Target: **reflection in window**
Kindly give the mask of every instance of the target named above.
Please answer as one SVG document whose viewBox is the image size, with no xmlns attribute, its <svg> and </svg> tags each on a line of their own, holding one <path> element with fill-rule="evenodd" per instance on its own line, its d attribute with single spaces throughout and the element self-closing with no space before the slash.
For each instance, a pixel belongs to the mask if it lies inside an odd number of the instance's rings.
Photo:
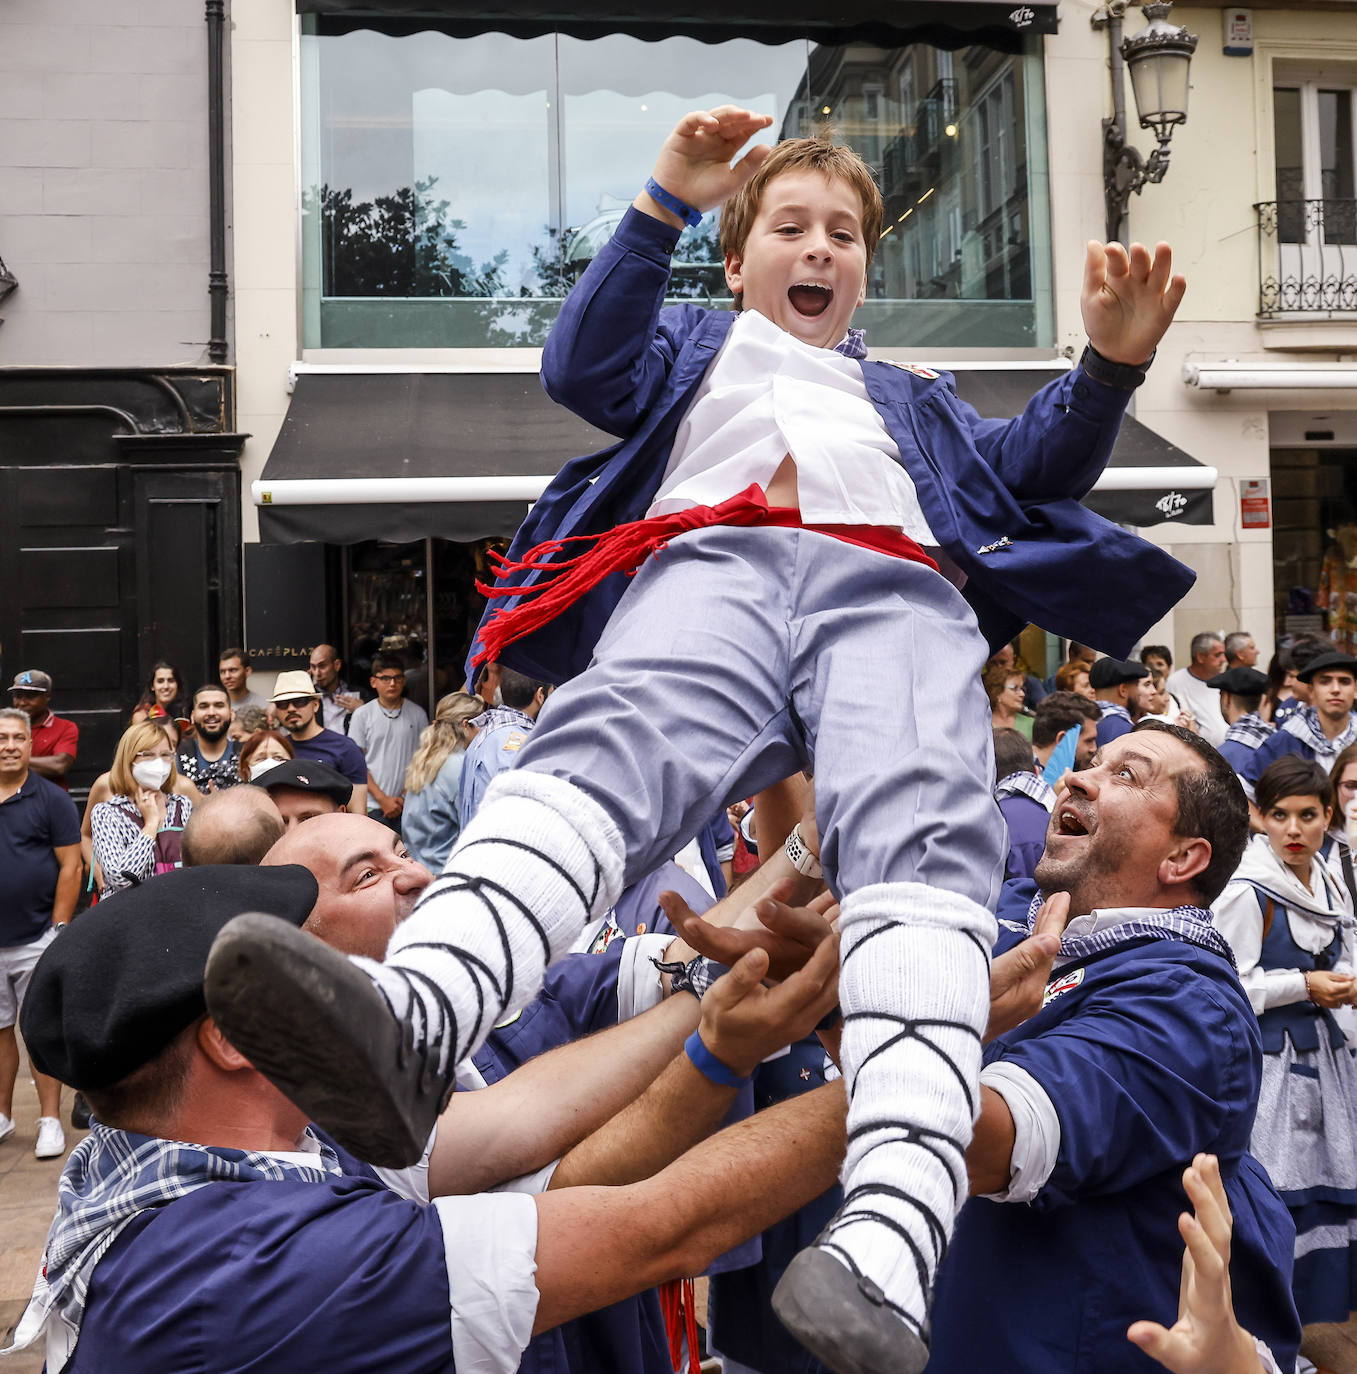
<svg viewBox="0 0 1357 1374">
<path fill-rule="evenodd" d="M 729 102 L 769 111 L 775 120 L 764 141 L 810 133 L 827 122 L 870 163 L 883 189 L 887 225 L 859 320 L 877 346 L 1031 345 L 1051 340 L 1049 293 L 1033 291 L 1033 254 L 1048 254 L 1047 242 L 1033 243 L 1032 195 L 1046 199 L 1044 176 L 1028 176 L 1029 126 L 1040 137 L 1040 61 L 976 48 L 950 54 L 921 44 L 899 49 L 792 42 L 770 45 L 737 38 L 714 45 L 679 36 L 655 42 L 617 35 L 589 41 L 555 33 L 525 40 L 494 32 L 459 38 L 432 32 L 397 38 L 364 30 L 337 36 L 307 34 L 303 41 L 303 291 L 305 347 L 456 347 L 540 346 L 566 293 L 614 230 L 651 169 L 658 144 L 686 110 Z M 714 213 L 683 235 L 675 256 L 671 296 L 717 305 L 728 302 Z"/>
</svg>

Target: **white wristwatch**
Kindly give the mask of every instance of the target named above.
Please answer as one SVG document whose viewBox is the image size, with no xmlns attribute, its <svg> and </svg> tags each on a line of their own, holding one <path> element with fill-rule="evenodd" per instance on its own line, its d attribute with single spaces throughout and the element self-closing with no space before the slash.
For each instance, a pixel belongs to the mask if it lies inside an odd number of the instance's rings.
<svg viewBox="0 0 1357 1374">
<path fill-rule="evenodd" d="M 807 848 L 799 830 L 799 826 L 794 826 L 788 836 L 784 848 L 787 856 L 793 865 L 802 875 L 812 878 L 819 878 L 823 876 L 823 868 L 816 856 Z"/>
</svg>

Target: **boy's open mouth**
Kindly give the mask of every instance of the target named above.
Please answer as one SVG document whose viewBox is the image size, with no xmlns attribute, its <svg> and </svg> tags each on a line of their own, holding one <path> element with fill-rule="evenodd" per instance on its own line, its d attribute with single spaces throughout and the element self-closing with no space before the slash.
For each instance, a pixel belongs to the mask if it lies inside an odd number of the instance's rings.
<svg viewBox="0 0 1357 1374">
<path fill-rule="evenodd" d="M 820 316 L 827 309 L 832 300 L 833 294 L 832 288 L 826 285 L 806 282 L 794 285 L 787 290 L 789 301 L 800 315 L 812 318 Z"/>
</svg>

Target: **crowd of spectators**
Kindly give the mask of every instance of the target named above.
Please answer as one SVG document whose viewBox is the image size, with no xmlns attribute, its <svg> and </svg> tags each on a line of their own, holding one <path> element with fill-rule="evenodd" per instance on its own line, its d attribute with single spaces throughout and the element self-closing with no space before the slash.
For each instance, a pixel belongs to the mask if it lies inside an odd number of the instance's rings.
<svg viewBox="0 0 1357 1374">
<path fill-rule="evenodd" d="M 994 723 L 995 797 L 1011 838 L 1006 878 L 1016 894 L 1050 879 L 1054 839 L 1080 834 L 1092 811 L 1110 832 L 1114 758 L 1141 757 L 1147 728 L 1220 747 L 1202 755 L 1245 796 L 1253 839 L 1215 883 L 1195 889 L 1228 943 L 1263 1044 L 1263 1066 L 1250 1145 L 1293 1215 L 1295 1247 L 1270 1261 L 1305 1322 L 1345 1320 L 1348 1288 L 1357 1275 L 1357 1145 L 1357 970 L 1352 943 L 1357 835 L 1357 662 L 1314 636 L 1281 647 L 1264 674 L 1251 635 L 1205 632 L 1192 638 L 1189 664 L 1175 672 L 1169 647 L 1146 644 L 1133 662 L 1106 657 L 1077 644 L 1045 683 L 1029 673 L 1011 644 L 994 656 L 983 674 Z M 186 701 L 174 668 L 158 663 L 110 762 L 88 793 L 83 828 L 64 781 L 80 750 L 77 727 L 52 711 L 53 680 L 36 668 L 18 674 L 0 719 L 0 829 L 15 895 L 0 923 L 0 1118 L 0 1140 L 13 1133 L 12 1090 L 18 1059 L 15 1025 L 37 961 L 89 898 L 131 911 L 123 895 L 179 868 L 305 861 L 324 884 L 349 882 L 343 854 L 367 855 L 384 893 L 377 927 L 316 921 L 316 933 L 379 960 L 389 931 L 438 871 L 494 775 L 513 765 L 552 689 L 497 664 L 482 670 L 476 689 L 443 696 L 431 722 L 408 696 L 400 658 L 374 654 L 366 703 L 343 680 L 338 653 L 320 645 L 307 673 L 279 673 L 268 702 L 251 702 L 243 653 L 224 650 L 222 682 L 200 685 Z M 778 1268 L 805 1240 L 800 1214 L 773 1224 L 727 1273 L 713 1270 L 711 1332 L 742 1358 L 726 1357 L 727 1370 L 773 1373 L 787 1337 L 773 1324 L 755 1336 L 728 1315 L 767 1298 Z M 1005 1082 L 1009 1112 L 1034 1114 L 989 1189 L 1000 1204 L 1031 1200 L 1061 1181 L 1071 1200 L 1082 1187 L 1039 1158 L 1042 1109 Z M 740 811 L 741 844 L 753 855 L 741 921 L 749 921 L 781 860 L 785 831 L 776 802 L 762 796 Z M 814 1036 L 794 1043 L 785 1066 L 801 1075 L 794 1086 L 761 1070 L 754 1097 L 761 1108 L 833 1078 L 832 1065 Z M 583 947 L 602 951 L 671 927 L 654 883 Z M 671 864 L 665 881 L 699 911 L 725 888 L 734 834 L 707 864 L 694 845 L 689 879 Z M 1268 1280 L 1256 1276 L 1251 1296 L 1234 1295 L 1261 1345 L 1247 1347 L 1265 1370 L 1289 1340 L 1284 1312 L 1270 1333 L 1259 1303 Z M 35 1072 L 39 1098 L 36 1153 L 46 1159 L 65 1153 L 58 1079 Z M 1189 1196 L 1206 1216 L 1254 1165 L 1222 1171 L 1187 1154 Z M 942 1273 L 939 1350 L 947 1350 L 954 1263 Z M 1266 1212 L 1271 1187 L 1260 1172 L 1249 1204 Z M 1235 1243 L 1267 1247 L 1255 1217 Z M 806 1205 L 805 1218 L 829 1215 L 834 1193 Z M 965 1211 L 957 1242 L 965 1256 L 973 1251 Z M 307 850 L 284 851 L 294 833 L 313 837 Z M 1136 1341 L 1152 1352 L 1158 1339 L 1149 1325 Z M 1071 1143 L 1082 1128 L 1065 1116 L 1061 1128 Z M 805 814 L 795 834 L 814 836 L 813 816 Z M 562 1041 L 596 1025 L 564 1026 Z M 638 1299 L 643 1324 L 659 1311 Z M 1219 1137 L 1190 1136 L 1194 1151 Z M 1029 1244 L 1051 1244 L 1039 1227 Z M 344 826 L 374 826 L 366 838 Z"/>
</svg>

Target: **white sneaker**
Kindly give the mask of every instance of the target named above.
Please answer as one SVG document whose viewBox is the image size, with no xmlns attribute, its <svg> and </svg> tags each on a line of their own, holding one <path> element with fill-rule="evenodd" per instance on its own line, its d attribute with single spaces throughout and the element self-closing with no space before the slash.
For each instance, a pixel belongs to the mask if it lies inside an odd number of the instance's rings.
<svg viewBox="0 0 1357 1374">
<path fill-rule="evenodd" d="M 0 1141 L 4 1140 L 14 1133 L 15 1127 L 14 1121 L 6 1115 L 0 1113 Z"/>
<path fill-rule="evenodd" d="M 56 1118 L 42 1117 L 38 1119 L 37 1141 L 35 1147 L 35 1156 L 41 1159 L 54 1158 L 64 1154 L 66 1147 L 66 1140 L 60 1120 Z"/>
</svg>

